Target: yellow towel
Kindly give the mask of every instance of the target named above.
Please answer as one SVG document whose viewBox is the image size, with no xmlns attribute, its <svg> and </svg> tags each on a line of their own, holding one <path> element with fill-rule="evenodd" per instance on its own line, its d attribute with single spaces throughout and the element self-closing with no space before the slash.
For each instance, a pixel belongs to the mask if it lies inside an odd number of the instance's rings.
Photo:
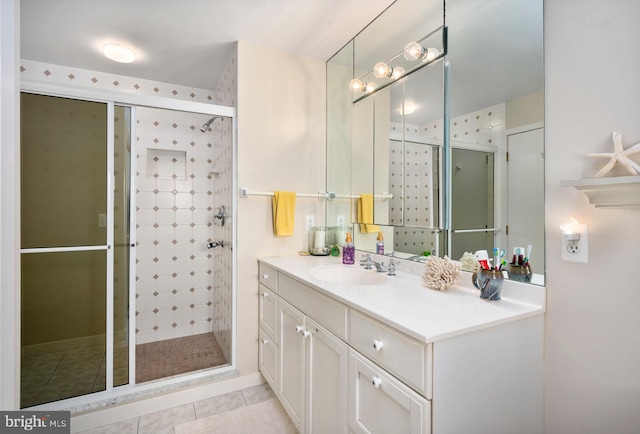
<svg viewBox="0 0 640 434">
<path fill-rule="evenodd" d="M 373 200 L 374 198 L 372 194 L 362 194 L 358 202 L 358 221 L 360 224 L 360 229 L 362 233 L 376 233 L 380 231 L 380 226 L 372 224 L 373 222 Z"/>
<path fill-rule="evenodd" d="M 295 192 L 275 191 L 272 200 L 273 223 L 274 235 L 278 237 L 293 236 L 296 194 Z"/>
</svg>

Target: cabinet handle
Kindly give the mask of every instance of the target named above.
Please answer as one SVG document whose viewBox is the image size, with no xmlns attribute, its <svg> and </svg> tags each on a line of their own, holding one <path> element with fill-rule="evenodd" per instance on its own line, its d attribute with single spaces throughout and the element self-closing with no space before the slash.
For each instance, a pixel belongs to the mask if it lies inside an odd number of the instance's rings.
<svg viewBox="0 0 640 434">
<path fill-rule="evenodd" d="M 263 292 L 262 295 L 264 297 L 268 297 L 269 294 L 267 292 Z"/>
<path fill-rule="evenodd" d="M 373 377 L 372 379 L 372 383 L 375 388 L 379 388 L 382 382 L 382 379 L 378 377 Z"/>
<path fill-rule="evenodd" d="M 303 333 L 302 334 L 304 338 L 305 338 L 309 337 L 311 333 L 309 331 L 305 330 L 301 332 Z"/>
<path fill-rule="evenodd" d="M 268 340 L 266 339 L 262 339 L 262 344 L 267 344 L 268 342 Z"/>
<path fill-rule="evenodd" d="M 269 275 L 265 273 L 265 274 L 262 275 L 263 279 L 266 280 L 269 278 Z"/>
<path fill-rule="evenodd" d="M 302 326 L 298 325 L 297 325 L 295 329 L 297 333 L 303 333 L 304 330 Z"/>
<path fill-rule="evenodd" d="M 382 350 L 383 346 L 383 342 L 379 340 L 374 340 L 373 345 L 374 350 L 379 352 L 380 351 Z"/>
</svg>

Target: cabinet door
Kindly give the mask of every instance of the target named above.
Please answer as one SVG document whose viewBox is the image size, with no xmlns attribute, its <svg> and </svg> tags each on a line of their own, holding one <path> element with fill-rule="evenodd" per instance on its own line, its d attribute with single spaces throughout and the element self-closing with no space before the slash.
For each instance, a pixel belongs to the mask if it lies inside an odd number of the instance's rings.
<svg viewBox="0 0 640 434">
<path fill-rule="evenodd" d="M 350 351 L 349 374 L 350 391 L 349 398 L 349 428 L 356 433 L 410 433 L 414 434 L 430 432 L 431 414 L 430 402 L 420 396 L 382 369 L 354 351 Z"/>
<path fill-rule="evenodd" d="M 304 422 L 304 401 L 305 379 L 304 373 L 305 359 L 305 318 L 302 313 L 281 299 L 278 299 L 279 338 L 279 376 L 277 394 L 283 406 L 297 429 L 301 432 Z"/>
<path fill-rule="evenodd" d="M 307 318 L 307 324 L 306 329 L 309 333 L 306 344 L 306 382 L 307 386 L 306 401 L 306 432 L 319 434 L 326 433 L 347 433 L 347 356 L 348 352 L 346 344 L 315 322 Z"/>
<path fill-rule="evenodd" d="M 264 285 L 260 284 L 259 287 L 259 325 L 272 339 L 276 340 L 277 345 L 277 295 Z"/>
<path fill-rule="evenodd" d="M 277 390 L 277 383 L 278 375 L 277 366 L 278 348 L 274 341 L 265 332 L 261 327 L 259 330 L 259 369 L 273 390 Z"/>
</svg>

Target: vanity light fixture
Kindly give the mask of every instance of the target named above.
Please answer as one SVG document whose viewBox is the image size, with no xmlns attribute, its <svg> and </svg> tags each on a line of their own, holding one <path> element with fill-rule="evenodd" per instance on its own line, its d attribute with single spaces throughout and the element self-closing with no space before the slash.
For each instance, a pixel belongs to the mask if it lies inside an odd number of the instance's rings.
<svg viewBox="0 0 640 434">
<path fill-rule="evenodd" d="M 377 87 L 376 83 L 371 82 L 367 83 L 363 82 L 360 78 L 355 78 L 351 80 L 349 84 L 350 88 L 354 91 L 365 92 L 370 93 L 374 91 Z"/>
<path fill-rule="evenodd" d="M 378 78 L 391 77 L 394 69 L 384 62 L 379 62 L 374 66 L 373 70 L 374 76 Z"/>
<path fill-rule="evenodd" d="M 103 52 L 106 57 L 114 61 L 122 63 L 132 63 L 135 59 L 135 54 L 131 48 L 118 44 L 105 44 L 103 47 Z"/>
<path fill-rule="evenodd" d="M 399 78 L 405 74 L 405 69 L 399 66 L 397 67 L 392 67 L 384 62 L 380 62 L 375 65 L 373 69 L 373 73 L 375 77 L 380 78 L 389 77 L 395 80 Z"/>
<path fill-rule="evenodd" d="M 410 61 L 421 60 L 425 62 L 431 61 L 437 57 L 440 53 L 438 49 L 434 48 L 426 48 L 422 46 L 417 42 L 410 42 L 405 46 L 404 51 L 404 56 L 406 60 Z"/>
<path fill-rule="evenodd" d="M 358 78 L 353 78 L 349 83 L 349 87 L 354 91 L 365 91 L 367 86 L 368 85 Z"/>
</svg>

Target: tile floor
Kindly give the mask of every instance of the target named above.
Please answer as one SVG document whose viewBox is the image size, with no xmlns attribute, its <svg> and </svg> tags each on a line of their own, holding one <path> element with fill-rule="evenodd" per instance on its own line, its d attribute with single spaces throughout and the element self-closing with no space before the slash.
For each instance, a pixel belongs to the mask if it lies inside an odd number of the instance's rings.
<svg viewBox="0 0 640 434">
<path fill-rule="evenodd" d="M 203 434 L 207 433 L 250 434 L 258 433 L 265 434 L 295 434 L 297 431 L 276 398 L 268 385 L 264 384 L 223 395 L 164 410 L 82 432 L 84 434 Z M 74 433 L 72 419 L 71 428 Z"/>
<path fill-rule="evenodd" d="M 104 390 L 106 386 L 105 345 L 98 345 L 51 353 L 23 357 L 21 368 L 21 408 L 47 403 Z M 221 365 L 228 364 L 212 332 L 140 345 L 136 345 L 136 382 L 139 383 Z M 128 347 L 126 341 L 114 348 L 114 385 L 127 384 L 129 379 L 128 358 Z"/>
<path fill-rule="evenodd" d="M 105 357 L 105 347 L 98 345 L 51 353 L 23 357 L 21 364 L 21 404 L 22 408 L 82 395 L 105 389 L 106 374 Z M 114 384 L 124 384 L 128 382 L 128 360 L 127 349 L 126 345 L 121 348 L 116 348 L 114 355 Z"/>
</svg>

